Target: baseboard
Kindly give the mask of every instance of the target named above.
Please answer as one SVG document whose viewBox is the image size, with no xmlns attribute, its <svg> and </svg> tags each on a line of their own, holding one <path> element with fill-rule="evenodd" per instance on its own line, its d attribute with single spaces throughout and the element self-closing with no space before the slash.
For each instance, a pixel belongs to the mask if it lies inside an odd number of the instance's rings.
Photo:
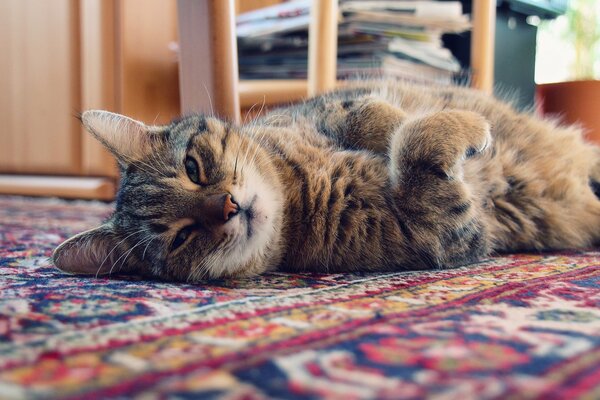
<svg viewBox="0 0 600 400">
<path fill-rule="evenodd" d="M 64 177 L 42 176 L 6 175 L 0 175 L 0 194 L 26 195 L 29 196 L 51 196 L 67 198 L 87 199 L 110 200 L 114 199 L 115 193 L 115 183 L 111 178 L 91 177 Z"/>
</svg>

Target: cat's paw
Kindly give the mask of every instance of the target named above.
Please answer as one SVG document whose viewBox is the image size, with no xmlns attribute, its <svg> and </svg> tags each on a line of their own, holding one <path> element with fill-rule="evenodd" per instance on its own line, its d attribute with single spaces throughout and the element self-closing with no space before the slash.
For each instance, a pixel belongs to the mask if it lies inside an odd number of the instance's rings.
<svg viewBox="0 0 600 400">
<path fill-rule="evenodd" d="M 490 132 L 490 125 L 483 116 L 475 112 L 460 110 L 450 110 L 448 111 L 442 111 L 423 117 L 420 124 L 420 128 L 423 133 L 423 139 L 437 150 L 446 155 L 467 158 L 471 157 L 483 152 L 491 145 L 492 139 Z"/>
<path fill-rule="evenodd" d="M 406 117 L 404 112 L 386 101 L 375 98 L 367 97 L 356 100 L 349 100 L 340 102 L 339 107 L 341 111 L 338 116 L 344 123 L 344 135 L 343 140 L 350 148 L 371 150 L 373 153 L 385 154 L 388 146 L 391 135 Z"/>
<path fill-rule="evenodd" d="M 457 120 L 453 134 L 461 138 L 466 149 L 463 158 L 470 158 L 478 155 L 484 152 L 491 147 L 492 141 L 490 126 L 486 119 L 479 114 L 468 111 L 451 111 L 447 113 L 452 113 L 452 117 Z"/>
<path fill-rule="evenodd" d="M 423 130 L 424 145 L 430 147 L 430 153 L 441 161 L 445 168 L 450 168 L 457 162 L 479 155 L 491 146 L 492 140 L 489 124 L 483 116 L 475 112 L 459 110 L 437 112 L 424 118 L 420 128 Z"/>
<path fill-rule="evenodd" d="M 474 112 L 458 110 L 437 112 L 411 120 L 402 125 L 392 141 L 390 158 L 392 162 L 392 168 L 399 168 L 402 173 L 410 169 L 420 169 L 443 178 L 461 178 L 463 162 L 468 158 L 474 157 L 484 152 L 491 147 L 492 141 L 489 124 L 483 116 Z"/>
<path fill-rule="evenodd" d="M 492 141 L 490 126 L 486 119 L 481 115 L 475 112 L 459 110 L 452 110 L 437 113 L 432 116 L 432 132 L 437 132 L 447 136 L 446 138 L 432 138 L 432 140 L 437 141 L 442 152 L 441 163 L 442 168 L 447 175 L 458 177 L 462 175 L 462 164 L 466 159 L 478 156 L 491 147 Z"/>
</svg>

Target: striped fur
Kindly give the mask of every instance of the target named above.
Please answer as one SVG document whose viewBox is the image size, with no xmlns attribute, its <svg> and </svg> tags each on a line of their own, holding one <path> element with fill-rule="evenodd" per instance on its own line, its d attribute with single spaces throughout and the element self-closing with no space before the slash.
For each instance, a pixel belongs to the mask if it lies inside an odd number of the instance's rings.
<svg viewBox="0 0 600 400">
<path fill-rule="evenodd" d="M 475 262 L 494 252 L 558 249 L 590 246 L 599 243 L 600 202 L 595 194 L 600 176 L 598 148 L 584 142 L 580 130 L 515 112 L 510 106 L 467 88 L 436 88 L 386 82 L 353 87 L 276 110 L 248 124 L 237 125 L 207 116 L 189 116 L 162 127 L 149 127 L 125 117 L 99 111 L 84 112 L 82 122 L 117 158 L 123 172 L 114 214 L 106 224 L 68 240 L 54 252 L 56 266 L 72 273 L 143 273 L 166 279 L 197 281 L 207 278 L 254 275 L 272 269 L 327 272 L 356 270 L 371 271 L 446 268 Z M 212 200 L 232 196 L 241 211 L 228 219 Z M 186 157 L 197 160 L 200 184 L 194 183 L 186 172 Z M 183 238 L 184 244 L 174 249 L 173 242 Z"/>
</svg>

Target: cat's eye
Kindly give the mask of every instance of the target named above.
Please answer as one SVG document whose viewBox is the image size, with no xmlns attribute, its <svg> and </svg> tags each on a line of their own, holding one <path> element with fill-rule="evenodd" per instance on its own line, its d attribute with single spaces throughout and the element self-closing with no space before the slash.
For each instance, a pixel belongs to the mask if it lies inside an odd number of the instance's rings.
<svg viewBox="0 0 600 400">
<path fill-rule="evenodd" d="M 189 179 L 194 183 L 198 185 L 202 184 L 200 180 L 199 167 L 197 162 L 194 158 L 187 156 L 189 157 L 186 157 L 184 165 L 185 165 L 186 172 Z"/>
<path fill-rule="evenodd" d="M 185 243 L 190 236 L 193 230 L 193 226 L 188 226 L 183 228 L 176 234 L 176 235 L 171 245 L 171 251 L 173 251 L 180 247 Z"/>
</svg>

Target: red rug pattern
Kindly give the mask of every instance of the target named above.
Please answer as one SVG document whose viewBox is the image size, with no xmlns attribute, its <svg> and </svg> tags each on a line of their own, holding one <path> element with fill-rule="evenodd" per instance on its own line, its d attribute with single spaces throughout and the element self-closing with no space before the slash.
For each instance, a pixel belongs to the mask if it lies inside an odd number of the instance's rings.
<svg viewBox="0 0 600 400">
<path fill-rule="evenodd" d="M 252 279 L 215 281 L 200 285 L 158 282 L 131 278 L 112 279 L 68 276 L 55 269 L 48 258 L 55 246 L 68 236 L 97 225 L 111 213 L 111 205 L 101 203 L 0 197 L 0 398 L 98 398 L 102 397 L 259 399 L 266 398 L 442 398 L 447 399 L 492 398 L 600 398 L 600 251 L 498 256 L 477 265 L 448 271 L 318 275 L 274 273 Z"/>
</svg>

